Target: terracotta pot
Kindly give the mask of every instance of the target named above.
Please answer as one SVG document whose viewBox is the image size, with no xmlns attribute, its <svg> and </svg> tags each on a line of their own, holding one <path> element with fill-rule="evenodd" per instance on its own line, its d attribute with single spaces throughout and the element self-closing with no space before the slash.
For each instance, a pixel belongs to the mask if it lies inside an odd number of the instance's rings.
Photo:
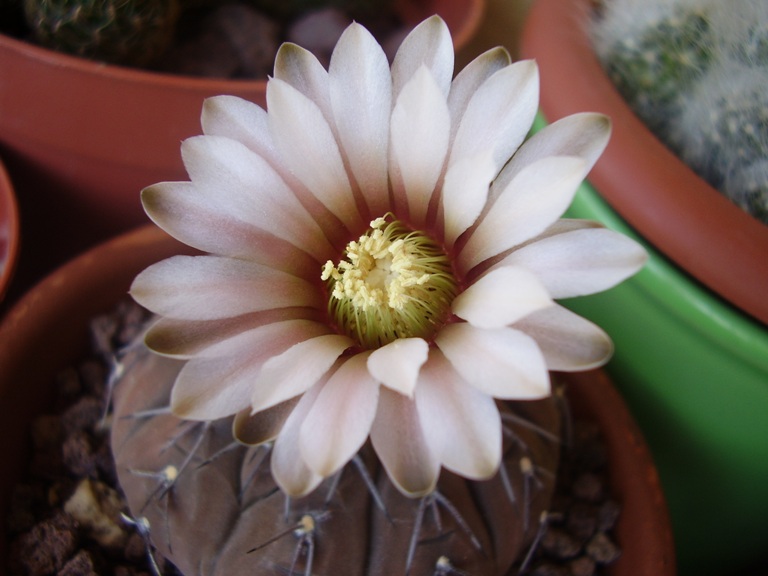
<svg viewBox="0 0 768 576">
<path fill-rule="evenodd" d="M 266 80 L 217 80 L 156 73 L 108 65 L 58 53 L 0 34 L 0 148 L 4 153 L 17 186 L 30 251 L 34 250 L 28 259 L 45 271 L 93 243 L 147 221 L 139 202 L 139 190 L 158 181 L 186 179 L 179 153 L 181 140 L 200 133 L 200 116 L 203 99 L 217 94 L 234 94 L 264 105 Z M 451 30 L 457 50 L 466 44 L 479 26 L 486 0 L 398 0 L 398 8 L 405 22 L 413 25 L 432 14 L 440 14 Z"/>
<path fill-rule="evenodd" d="M 95 315 L 108 311 L 124 296 L 131 281 L 137 272 L 153 262 L 185 249 L 154 226 L 147 226 L 98 246 L 62 267 L 29 292 L 8 314 L 0 328 L 0 451 L 3 455 L 4 470 L 0 480 L 0 523 L 5 521 L 11 489 L 21 476 L 25 461 L 26 438 L 31 417 L 45 409 L 55 374 L 63 367 L 74 363 L 87 345 L 87 322 Z M 673 545 L 665 504 L 654 465 L 641 435 L 620 398 L 602 372 L 596 371 L 567 377 L 571 383 L 569 395 L 576 411 L 597 421 L 606 437 L 609 451 L 611 490 L 624 506 L 616 533 L 624 555 L 609 569 L 610 576 L 671 576 L 675 573 Z M 5 574 L 6 541 L 2 539 L 0 553 L 0 574 Z"/>
<path fill-rule="evenodd" d="M 19 219 L 18 208 L 13 186 L 3 163 L 0 160 L 0 302 L 3 300 L 15 268 L 19 247 Z"/>
<path fill-rule="evenodd" d="M 548 122 L 572 113 L 597 110 L 612 117 L 614 131 L 607 149 L 588 178 L 593 187 L 583 185 L 567 215 L 595 219 L 645 244 L 651 258 L 643 271 L 608 293 L 572 300 L 568 306 L 607 329 L 617 346 L 608 370 L 644 432 L 656 461 L 669 503 L 681 572 L 693 574 L 732 574 L 735 568 L 765 557 L 765 518 L 768 513 L 768 419 L 764 418 L 768 407 L 768 299 L 768 229 L 702 181 L 650 133 L 626 104 L 604 73 L 592 50 L 586 31 L 592 0 L 536 0 L 528 17 L 521 45 L 523 56 L 537 59 L 541 73 L 541 112 Z"/>
</svg>

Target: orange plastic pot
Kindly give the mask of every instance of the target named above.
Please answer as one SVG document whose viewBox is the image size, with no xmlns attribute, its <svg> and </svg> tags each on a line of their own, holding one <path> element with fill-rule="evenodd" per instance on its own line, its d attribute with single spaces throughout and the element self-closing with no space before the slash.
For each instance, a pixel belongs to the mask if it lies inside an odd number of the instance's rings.
<svg viewBox="0 0 768 576">
<path fill-rule="evenodd" d="M 27 436 L 31 419 L 48 407 L 55 375 L 62 368 L 73 365 L 84 352 L 88 339 L 87 325 L 94 315 L 110 311 L 126 294 L 133 277 L 149 264 L 174 254 L 189 250 L 153 226 L 145 226 L 94 248 L 57 270 L 25 295 L 8 314 L 0 326 L 0 453 L 3 459 L 3 473 L 0 477 L 0 524 L 4 523 L 13 486 L 22 477 L 28 448 Z M 674 576 L 675 558 L 668 516 L 656 469 L 641 434 L 620 397 L 602 371 L 565 376 L 574 412 L 597 421 L 606 440 L 609 455 L 611 492 L 623 506 L 617 529 L 617 539 L 623 555 L 608 571 L 609 576 Z M 0 575 L 6 576 L 7 540 L 0 541 Z"/>
</svg>

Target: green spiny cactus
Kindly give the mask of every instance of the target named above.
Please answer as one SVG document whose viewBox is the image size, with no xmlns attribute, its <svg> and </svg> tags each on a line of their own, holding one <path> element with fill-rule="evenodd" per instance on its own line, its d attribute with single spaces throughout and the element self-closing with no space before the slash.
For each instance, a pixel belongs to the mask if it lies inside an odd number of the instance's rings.
<svg viewBox="0 0 768 576">
<path fill-rule="evenodd" d="M 131 510 L 131 523 L 141 528 L 155 549 L 185 574 L 213 575 L 260 574 L 331 574 L 338 576 L 469 574 L 503 576 L 523 557 L 540 528 L 540 520 L 550 504 L 559 452 L 560 411 L 558 398 L 500 406 L 507 439 L 501 471 L 491 480 L 472 482 L 443 471 L 436 491 L 420 500 L 405 497 L 393 486 L 369 445 L 336 476 L 302 499 L 289 500 L 274 483 L 269 468 L 270 444 L 248 447 L 232 441 L 232 418 L 211 422 L 180 421 L 167 410 L 171 386 L 183 363 L 150 353 L 139 345 L 122 360 L 121 378 L 114 389 L 112 443 L 120 483 Z"/>
<path fill-rule="evenodd" d="M 68 53 L 107 62 L 139 66 L 147 64 L 164 52 L 172 40 L 179 11 L 178 0 L 25 0 L 25 13 L 28 24 L 38 42 L 47 47 Z"/>
<path fill-rule="evenodd" d="M 673 140 L 681 151 L 681 156 L 691 167 L 719 189 L 735 203 L 764 222 L 768 223 L 768 125 L 768 67 L 746 67 L 737 62 L 731 62 L 708 75 L 698 84 L 689 105 L 682 114 L 677 131 L 672 134 Z"/>
<path fill-rule="evenodd" d="M 736 46 L 737 54 L 741 61 L 748 65 L 764 66 L 768 65 L 768 22 L 758 22 L 753 23 L 745 37 L 745 41 Z"/>
<path fill-rule="evenodd" d="M 596 51 L 608 74 L 629 104 L 650 129 L 700 175 L 756 218 L 768 223 L 768 181 L 764 164 L 768 154 L 768 13 L 768 4 L 763 0 L 744 0 L 734 3 L 723 3 L 716 0 L 656 0 L 651 2 L 632 0 L 606 0 L 604 13 L 594 21 L 593 36 Z"/>
</svg>

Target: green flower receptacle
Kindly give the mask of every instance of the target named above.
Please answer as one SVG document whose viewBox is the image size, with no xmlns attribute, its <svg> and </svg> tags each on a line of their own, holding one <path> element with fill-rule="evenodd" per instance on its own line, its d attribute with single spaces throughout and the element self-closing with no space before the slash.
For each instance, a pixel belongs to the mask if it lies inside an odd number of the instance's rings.
<svg viewBox="0 0 768 576">
<path fill-rule="evenodd" d="M 644 270 L 608 292 L 567 301 L 566 306 L 602 326 L 614 340 L 616 351 L 608 369 L 645 434 L 657 464 L 670 508 L 681 574 L 732 574 L 734 569 L 753 563 L 765 554 L 765 521 L 768 509 L 768 329 L 732 308 L 678 269 L 650 245 L 644 244 L 651 256 Z M 643 242 L 589 185 L 582 186 L 567 215 L 571 217 L 594 219 L 639 241 Z"/>
</svg>

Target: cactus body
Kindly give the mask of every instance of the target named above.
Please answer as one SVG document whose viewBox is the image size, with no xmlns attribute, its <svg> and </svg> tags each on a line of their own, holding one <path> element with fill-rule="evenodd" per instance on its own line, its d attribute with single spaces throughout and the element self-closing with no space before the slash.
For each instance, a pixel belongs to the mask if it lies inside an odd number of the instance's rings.
<svg viewBox="0 0 768 576">
<path fill-rule="evenodd" d="M 746 0 L 727 4 L 716 0 L 657 0 L 650 2 L 631 0 L 606 0 L 604 13 L 594 23 L 593 36 L 597 53 L 607 72 L 628 103 L 649 128 L 699 174 L 738 205 L 763 222 L 768 223 L 768 182 L 764 166 L 768 150 L 768 16 L 768 3 L 761 0 Z"/>
<path fill-rule="evenodd" d="M 681 152 L 682 158 L 700 174 L 720 189 L 738 205 L 768 224 L 768 113 L 768 68 L 747 69 L 735 62 L 710 75 L 699 84 L 689 106 L 681 115 L 679 129 L 671 135 Z"/>
<path fill-rule="evenodd" d="M 684 11 L 678 9 L 670 11 L 651 21 L 637 35 L 612 39 L 613 47 L 605 53 L 604 64 L 611 79 L 639 116 L 654 130 L 663 130 L 666 121 L 683 107 L 685 90 L 706 70 L 712 58 L 711 26 L 706 12 L 696 9 Z"/>
<path fill-rule="evenodd" d="M 126 372 L 115 388 L 112 442 L 119 478 L 134 517 L 147 524 L 154 547 L 186 574 L 325 574 L 357 576 L 405 574 L 416 576 L 451 573 L 448 566 L 476 576 L 503 576 L 524 553 L 539 528 L 539 517 L 549 506 L 559 452 L 558 443 L 535 429 L 509 423 L 503 473 L 486 482 L 471 482 L 444 471 L 436 492 L 422 499 L 405 498 L 391 483 L 369 447 L 364 447 L 356 460 L 305 498 L 290 500 L 277 488 L 269 471 L 269 445 L 251 447 L 232 444 L 231 418 L 211 423 L 183 422 L 161 409 L 167 405 L 172 383 L 183 363 L 151 354 L 143 348 L 125 360 Z M 556 398 L 513 404 L 516 416 L 557 433 L 560 420 Z"/>
<path fill-rule="evenodd" d="M 179 12 L 177 0 L 25 0 L 25 15 L 37 41 L 46 47 L 72 54 L 112 63 L 141 66 L 149 63 L 165 51 L 172 39 Z"/>
</svg>

